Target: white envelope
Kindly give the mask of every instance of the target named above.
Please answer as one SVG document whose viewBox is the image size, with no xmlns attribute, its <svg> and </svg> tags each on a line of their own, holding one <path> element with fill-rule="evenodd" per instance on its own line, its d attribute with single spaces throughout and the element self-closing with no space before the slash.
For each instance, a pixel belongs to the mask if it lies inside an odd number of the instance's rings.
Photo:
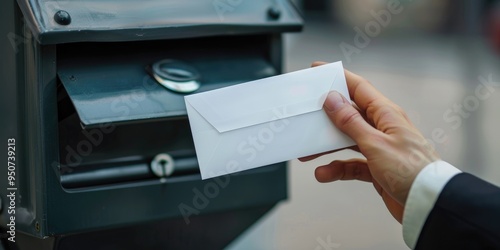
<svg viewBox="0 0 500 250">
<path fill-rule="evenodd" d="M 327 151 L 343 148 L 354 145 L 353 141 L 335 128 L 322 109 L 323 104 L 329 91 L 335 90 L 347 97 L 349 96 L 344 75 L 342 63 L 337 62 L 329 64 L 210 91 L 191 95 L 185 97 L 187 110 L 202 178 L 205 179 L 255 168 Z"/>
</svg>

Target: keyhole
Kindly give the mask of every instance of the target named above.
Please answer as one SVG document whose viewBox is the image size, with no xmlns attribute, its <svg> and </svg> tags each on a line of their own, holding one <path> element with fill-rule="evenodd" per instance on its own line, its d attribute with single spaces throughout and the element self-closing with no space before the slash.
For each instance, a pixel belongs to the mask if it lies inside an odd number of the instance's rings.
<svg viewBox="0 0 500 250">
<path fill-rule="evenodd" d="M 161 167 L 162 175 L 165 176 L 167 175 L 167 171 L 166 167 L 169 162 L 167 160 L 163 159 L 162 158 L 159 162 L 159 163 Z"/>
<path fill-rule="evenodd" d="M 175 161 L 174 160 L 170 155 L 166 154 L 158 154 L 152 161 L 150 166 L 152 171 L 156 176 L 161 177 L 166 177 L 170 175 L 174 170 L 174 165 Z"/>
</svg>

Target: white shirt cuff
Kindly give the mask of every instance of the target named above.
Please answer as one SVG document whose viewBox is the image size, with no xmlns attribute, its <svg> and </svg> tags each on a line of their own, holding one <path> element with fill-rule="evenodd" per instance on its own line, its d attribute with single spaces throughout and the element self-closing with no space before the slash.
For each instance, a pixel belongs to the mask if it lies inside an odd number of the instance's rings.
<svg viewBox="0 0 500 250">
<path fill-rule="evenodd" d="M 427 165 L 417 176 L 412 185 L 406 202 L 403 217 L 403 237 L 406 244 L 412 249 L 415 247 L 422 228 L 424 225 L 427 218 L 442 190 L 450 179 L 461 172 L 461 171 L 448 163 L 440 160 Z"/>
</svg>

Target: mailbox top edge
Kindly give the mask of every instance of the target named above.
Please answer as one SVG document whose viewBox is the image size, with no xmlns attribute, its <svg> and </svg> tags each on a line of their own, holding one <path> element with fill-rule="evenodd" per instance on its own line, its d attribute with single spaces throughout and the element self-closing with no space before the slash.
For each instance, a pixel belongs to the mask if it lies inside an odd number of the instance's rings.
<svg viewBox="0 0 500 250">
<path fill-rule="evenodd" d="M 222 0 L 207 1 L 179 0 L 172 1 L 154 0 L 143 1 L 139 0 L 80 0 L 76 1 L 62 0 L 17 0 L 19 6 L 31 31 L 41 44 L 52 44 L 78 42 L 107 42 L 170 39 L 224 35 L 233 35 L 259 33 L 277 33 L 297 31 L 302 30 L 303 22 L 301 16 L 291 2 L 287 0 L 272 0 L 254 1 L 234 0 L 230 1 Z"/>
</svg>

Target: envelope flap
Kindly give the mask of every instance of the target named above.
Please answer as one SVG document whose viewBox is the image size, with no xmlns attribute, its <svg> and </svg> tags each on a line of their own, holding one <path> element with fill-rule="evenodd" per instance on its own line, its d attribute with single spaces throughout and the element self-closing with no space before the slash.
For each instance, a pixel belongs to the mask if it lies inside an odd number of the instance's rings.
<svg viewBox="0 0 500 250">
<path fill-rule="evenodd" d="M 220 133 L 286 118 L 320 110 L 337 76 L 343 69 L 342 64 L 338 62 L 317 67 L 259 80 L 198 94 L 187 96 L 186 100 Z"/>
</svg>

